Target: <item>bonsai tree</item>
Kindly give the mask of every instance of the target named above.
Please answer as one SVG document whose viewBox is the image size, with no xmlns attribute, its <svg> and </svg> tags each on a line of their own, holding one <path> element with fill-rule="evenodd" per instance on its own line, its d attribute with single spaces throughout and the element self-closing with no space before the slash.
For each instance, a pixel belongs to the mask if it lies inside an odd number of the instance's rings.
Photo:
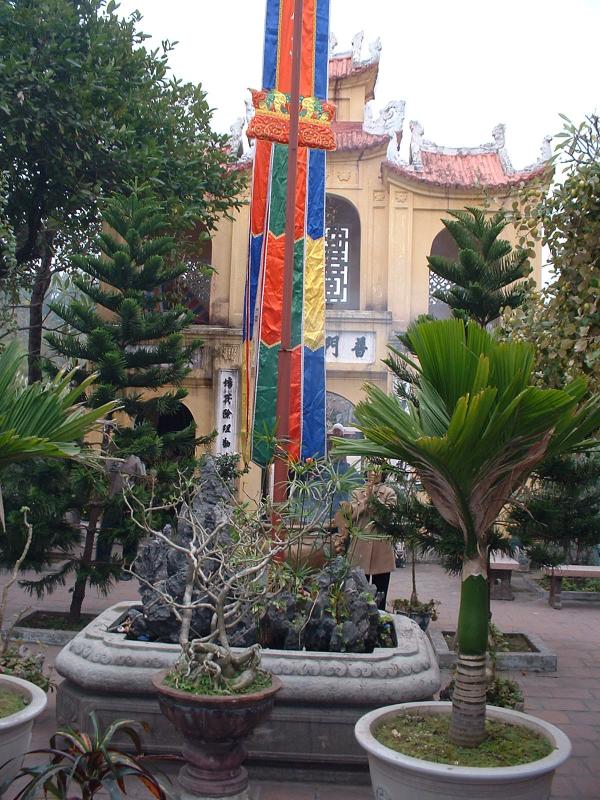
<svg viewBox="0 0 600 800">
<path fill-rule="evenodd" d="M 491 532 L 501 510 L 544 457 L 592 446 L 591 435 L 600 427 L 600 397 L 584 400 L 587 384 L 580 378 L 562 390 L 540 389 L 531 385 L 534 356 L 533 347 L 517 342 L 499 344 L 479 325 L 458 320 L 419 323 L 410 333 L 410 344 L 419 361 L 402 356 L 419 375 L 417 389 L 418 407 L 411 403 L 405 409 L 398 399 L 373 386 L 366 386 L 367 399 L 356 406 L 355 417 L 366 439 L 336 442 L 337 453 L 401 460 L 412 466 L 440 515 L 462 534 L 464 551 L 462 568 L 460 609 L 457 629 L 458 659 L 450 735 L 455 744 L 474 747 L 485 739 L 486 654 L 488 638 L 487 558 Z"/>
<path fill-rule="evenodd" d="M 490 218 L 481 208 L 468 208 L 449 212 L 453 219 L 441 220 L 459 248 L 457 261 L 441 256 L 428 256 L 429 269 L 452 285 L 446 290 L 438 289 L 432 294 L 452 309 L 453 316 L 465 321 L 473 320 L 483 327 L 498 319 L 503 308 L 516 308 L 522 304 L 532 285 L 530 281 L 523 280 L 532 271 L 529 263 L 530 251 L 521 247 L 513 248 L 509 241 L 498 237 L 510 223 L 504 210 L 499 211 Z"/>
<path fill-rule="evenodd" d="M 260 645 L 233 649 L 231 634 L 268 593 L 267 570 L 274 559 L 295 543 L 295 536 L 280 541 L 268 521 L 272 515 L 263 507 L 254 512 L 235 504 L 232 496 L 230 504 L 218 500 L 213 506 L 214 524 L 207 524 L 196 510 L 195 498 L 203 491 L 194 482 L 182 476 L 171 498 L 164 502 L 145 504 L 129 483 L 123 496 L 133 522 L 143 535 L 164 543 L 175 558 L 183 560 L 187 567 L 184 592 L 181 599 L 136 575 L 174 614 L 180 623 L 179 642 L 181 653 L 176 666 L 170 674 L 175 688 L 202 694 L 235 694 L 268 685 L 268 680 L 260 670 Z M 206 635 L 194 637 L 192 617 L 199 610 L 204 610 L 210 619 L 210 630 Z M 176 532 L 168 525 L 162 529 L 158 523 L 166 511 L 177 517 Z"/>
</svg>

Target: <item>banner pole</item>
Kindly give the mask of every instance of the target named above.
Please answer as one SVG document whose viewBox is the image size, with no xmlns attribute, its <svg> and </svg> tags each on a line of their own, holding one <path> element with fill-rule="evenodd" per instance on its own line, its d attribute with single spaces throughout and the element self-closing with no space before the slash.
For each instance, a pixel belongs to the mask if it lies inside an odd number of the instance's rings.
<svg viewBox="0 0 600 800">
<path fill-rule="evenodd" d="M 289 428 L 292 364 L 292 311 L 295 239 L 295 211 L 296 207 L 300 90 L 303 14 L 303 0 L 295 0 L 294 13 L 290 105 L 290 119 L 287 176 L 285 238 L 281 344 L 278 356 L 278 372 L 276 412 L 277 422 L 276 426 L 277 450 L 274 465 L 274 475 L 273 498 L 275 504 L 285 503 L 287 496 Z"/>
</svg>

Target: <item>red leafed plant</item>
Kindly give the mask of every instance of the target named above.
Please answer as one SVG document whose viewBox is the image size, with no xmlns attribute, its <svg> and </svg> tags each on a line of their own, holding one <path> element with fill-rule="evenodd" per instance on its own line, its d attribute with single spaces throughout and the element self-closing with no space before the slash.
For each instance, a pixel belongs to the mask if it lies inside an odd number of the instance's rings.
<svg viewBox="0 0 600 800">
<path fill-rule="evenodd" d="M 46 763 L 22 768 L 15 780 L 27 777 L 31 778 L 16 796 L 14 800 L 33 800 L 42 790 L 45 796 L 51 795 L 59 800 L 66 800 L 73 795 L 73 790 L 78 789 L 81 800 L 89 800 L 101 791 L 107 794 L 111 800 L 120 800 L 126 792 L 126 781 L 136 780 L 143 784 L 151 795 L 158 800 L 166 800 L 167 794 L 156 778 L 141 762 L 145 758 L 138 730 L 142 726 L 135 721 L 123 720 L 114 722 L 104 732 L 100 730 L 96 716 L 91 713 L 92 731 L 90 735 L 70 728 L 60 729 L 50 738 L 50 748 L 32 751 L 28 755 L 34 756 L 45 755 L 50 758 Z M 134 752 L 129 754 L 111 745 L 111 741 L 117 733 L 127 736 L 133 744 Z"/>
</svg>

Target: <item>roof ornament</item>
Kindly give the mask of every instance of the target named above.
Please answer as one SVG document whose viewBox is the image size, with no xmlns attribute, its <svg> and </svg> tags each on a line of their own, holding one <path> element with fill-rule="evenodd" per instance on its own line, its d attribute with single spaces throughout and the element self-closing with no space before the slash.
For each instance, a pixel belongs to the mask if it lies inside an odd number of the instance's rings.
<svg viewBox="0 0 600 800">
<path fill-rule="evenodd" d="M 370 55 L 369 62 L 374 63 L 379 62 L 382 48 L 382 42 L 380 37 L 377 37 L 375 40 L 369 43 L 369 49 Z"/>
<path fill-rule="evenodd" d="M 545 135 L 540 150 L 540 156 L 537 163 L 543 163 L 551 160 L 552 156 L 552 135 Z"/>
<path fill-rule="evenodd" d="M 245 124 L 245 119 L 242 117 L 238 117 L 230 127 L 230 131 L 228 139 L 228 142 L 231 152 L 238 157 L 243 154 L 243 131 Z"/>
<path fill-rule="evenodd" d="M 232 153 L 238 156 L 238 163 L 245 163 L 253 160 L 255 149 L 255 140 L 249 140 L 247 136 L 248 127 L 255 114 L 252 98 L 248 97 L 244 100 L 245 106 L 245 117 L 238 117 L 230 127 L 229 142 L 229 146 Z"/>
<path fill-rule="evenodd" d="M 352 51 L 352 62 L 353 66 L 361 64 L 361 56 L 362 48 L 364 37 L 364 31 L 359 31 L 353 38 L 351 43 Z"/>
<path fill-rule="evenodd" d="M 422 171 L 423 167 L 421 151 L 424 141 L 424 130 L 423 126 L 419 121 L 412 120 L 409 125 L 411 133 L 410 152 L 409 161 L 411 166 L 417 171 Z"/>
<path fill-rule="evenodd" d="M 365 60 L 362 59 L 362 50 L 364 38 L 364 31 L 360 31 L 353 37 L 351 45 L 351 55 L 353 67 L 367 66 L 367 65 L 379 63 L 382 47 L 382 43 L 380 37 L 369 43 L 369 57 Z M 330 47 L 330 55 L 332 51 Z"/>
<path fill-rule="evenodd" d="M 495 149 L 500 159 L 505 174 L 510 175 L 514 173 L 514 169 L 507 151 L 505 143 L 505 133 L 506 127 L 504 123 L 500 123 L 493 128 L 492 135 Z"/>
<path fill-rule="evenodd" d="M 390 101 L 380 112 L 377 118 L 374 117 L 374 101 L 368 102 L 365 107 L 365 113 L 363 125 L 363 132 L 378 135 L 387 135 L 390 139 L 386 156 L 387 160 L 396 163 L 400 162 L 399 148 L 401 142 L 405 108 L 405 101 Z"/>
<path fill-rule="evenodd" d="M 331 57 L 338 45 L 338 41 L 336 36 L 334 32 L 330 30 L 329 39 L 329 56 Z"/>
</svg>

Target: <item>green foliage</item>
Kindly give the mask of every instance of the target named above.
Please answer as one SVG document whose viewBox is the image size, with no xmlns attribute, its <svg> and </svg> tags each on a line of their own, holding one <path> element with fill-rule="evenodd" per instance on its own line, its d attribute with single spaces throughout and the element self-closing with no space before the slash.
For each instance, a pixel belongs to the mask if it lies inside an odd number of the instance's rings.
<svg viewBox="0 0 600 800">
<path fill-rule="evenodd" d="M 82 395 L 92 384 L 95 376 L 92 372 L 75 388 L 70 384 L 76 373 L 61 371 L 50 382 L 25 385 L 21 373 L 21 355 L 18 343 L 14 340 L 0 356 L 0 470 L 14 463 L 35 458 L 83 458 L 86 453 L 78 441 L 93 428 L 99 418 L 111 412 L 118 405 L 114 399 L 93 409 L 86 408 L 78 404 Z"/>
<path fill-rule="evenodd" d="M 515 308 L 521 305 L 532 283 L 524 280 L 532 271 L 529 262 L 532 252 L 521 247 L 513 248 L 509 241 L 498 237 L 510 223 L 504 210 L 498 211 L 490 218 L 481 208 L 468 208 L 450 212 L 452 219 L 443 219 L 443 223 L 459 248 L 458 258 L 455 262 L 444 256 L 428 256 L 429 269 L 452 284 L 448 290 L 436 290 L 433 295 L 452 309 L 453 316 L 466 321 L 470 319 L 484 326 L 498 319 L 503 308 Z"/>
<path fill-rule="evenodd" d="M 393 607 L 394 613 L 422 615 L 429 615 L 431 620 L 434 621 L 438 619 L 437 608 L 440 602 L 433 599 L 426 602 L 414 602 L 408 599 L 397 598 L 393 600 Z"/>
<path fill-rule="evenodd" d="M 514 204 L 514 212 L 521 231 L 521 239 L 529 248 L 538 237 L 549 248 L 552 277 L 550 284 L 538 294 L 531 294 L 523 308 L 505 315 L 502 334 L 505 339 L 520 339 L 532 342 L 536 349 L 535 377 L 540 386 L 560 387 L 579 374 L 585 375 L 593 392 L 600 391 L 600 154 L 600 121 L 597 115 L 589 115 L 577 126 L 564 116 L 564 129 L 558 136 L 561 140 L 554 157 L 559 177 L 547 194 L 530 186 Z"/>
<path fill-rule="evenodd" d="M 462 531 L 468 549 L 484 542 L 502 507 L 544 456 L 592 445 L 591 436 L 600 424 L 600 398 L 585 399 L 585 381 L 576 381 L 564 390 L 543 390 L 530 385 L 534 350 L 523 343 L 498 344 L 485 330 L 472 323 L 465 326 L 457 320 L 422 323 L 411 333 L 411 344 L 419 363 L 406 356 L 402 356 L 419 374 L 418 409 L 411 405 L 405 412 L 398 399 L 371 385 L 366 386 L 367 400 L 357 405 L 355 415 L 366 440 L 338 441 L 335 453 L 402 460 L 413 467 L 436 508 L 447 522 Z"/>
<path fill-rule="evenodd" d="M 170 74 L 168 60 L 174 46 L 166 40 L 158 50 L 146 50 L 138 12 L 120 20 L 117 4 L 106 0 L 32 0 L 0 3 L 0 51 L 3 55 L 0 73 L 0 171 L 7 175 L 6 219 L 16 236 L 16 258 L 21 286 L 32 289 L 34 301 L 43 300 L 54 272 L 69 269 L 68 254 L 79 247 L 86 249 L 100 226 L 100 198 L 139 182 L 148 183 L 167 204 L 169 223 L 173 230 L 190 231 L 196 225 L 206 233 L 214 229 L 217 218 L 234 205 L 245 177 L 228 167 L 234 158 L 225 147 L 226 138 L 210 131 L 211 111 L 201 86 L 180 81 Z M 40 307 L 32 304 L 31 322 L 41 321 Z M 41 341 L 41 329 L 30 333 Z M 0 288 L 5 267 L 0 264 Z"/>
<path fill-rule="evenodd" d="M 419 405 L 404 402 L 372 385 L 366 387 L 367 399 L 356 406 L 355 418 L 366 439 L 350 441 L 338 440 L 333 453 L 400 460 L 412 467 L 440 516 L 462 534 L 464 562 L 470 569 L 463 573 L 459 619 L 457 630 L 460 654 L 483 655 L 487 647 L 488 597 L 485 562 L 494 526 L 503 507 L 545 457 L 593 447 L 593 437 L 600 426 L 600 397 L 586 398 L 585 380 L 576 380 L 563 390 L 541 389 L 532 385 L 534 349 L 522 342 L 499 343 L 484 329 L 473 322 L 451 320 L 420 323 L 410 333 L 410 348 L 417 358 L 397 353 L 417 374 L 415 389 Z"/>
<path fill-rule="evenodd" d="M 161 288 L 184 272 L 186 266 L 176 260 L 177 246 L 173 238 L 162 234 L 166 226 L 164 204 L 150 194 L 140 197 L 134 193 L 128 196 L 117 195 L 107 203 L 104 218 L 107 228 L 95 241 L 95 254 L 75 256 L 78 272 L 74 282 L 81 295 L 67 302 L 52 302 L 52 309 L 69 325 L 67 332 L 48 334 L 49 344 L 57 354 L 82 363 L 76 375 L 82 382 L 78 391 L 86 391 L 90 415 L 108 398 L 118 398 L 123 412 L 106 426 L 101 446 L 103 456 L 113 459 L 141 458 L 148 471 L 147 480 L 139 480 L 135 490 L 143 499 L 153 492 L 155 499 L 168 495 L 179 471 L 193 469 L 197 440 L 193 423 L 180 430 L 168 431 L 170 416 L 178 412 L 187 393 L 180 385 L 189 371 L 189 363 L 200 341 L 185 342 L 184 333 L 194 314 L 183 306 L 171 304 Z M 52 483 L 40 481 L 35 489 L 44 508 L 43 530 L 53 528 L 51 538 L 37 537 L 29 559 L 39 569 L 47 563 L 49 548 L 63 550 L 65 559 L 60 567 L 37 580 L 23 582 L 27 589 L 40 597 L 75 578 L 76 584 L 93 586 L 105 594 L 121 571 L 121 563 L 109 556 L 111 544 L 116 540 L 123 542 L 126 561 L 134 556 L 139 533 L 131 521 L 116 481 L 107 471 L 69 470 L 60 493 L 65 503 L 73 504 L 82 519 L 98 518 L 102 510 L 102 526 L 95 558 L 92 548 L 74 549 L 74 535 L 63 522 L 64 510 L 53 494 Z M 72 611 L 76 618 L 80 613 L 83 596 L 73 594 Z M 17 531 L 7 538 L 16 540 L 7 550 L 16 552 L 22 537 Z M 19 491 L 14 491 L 15 510 L 23 503 Z M 93 541 L 93 524 L 86 534 Z M 90 384 L 92 373 L 97 376 L 96 384 Z M 19 484 L 20 491 L 31 491 Z"/>
<path fill-rule="evenodd" d="M 585 563 L 591 549 L 600 545 L 600 452 L 591 453 L 546 460 L 535 472 L 532 481 L 524 490 L 520 498 L 521 502 L 513 507 L 510 517 L 513 531 L 527 550 L 534 565 L 555 566 L 566 563 Z"/>
<path fill-rule="evenodd" d="M 250 694 L 269 688 L 272 683 L 272 676 L 268 673 L 259 670 L 251 684 L 241 689 L 230 688 L 227 681 L 224 685 L 218 687 L 214 685 L 214 681 L 208 675 L 192 680 L 181 674 L 175 669 L 165 677 L 164 682 L 168 686 L 195 695 L 226 696 Z M 232 682 L 238 678 L 241 673 L 232 676 Z"/>
<path fill-rule="evenodd" d="M 24 505 L 29 508 L 29 520 L 33 527 L 34 534 L 29 551 L 22 565 L 23 569 L 41 571 L 50 565 L 53 555 L 67 557 L 80 541 L 80 532 L 65 521 L 65 514 L 77 504 L 71 481 L 73 465 L 68 462 L 36 460 L 24 464 L 16 464 L 6 469 L 3 475 L 2 486 L 6 518 L 7 534 L 0 538 L 0 557 L 2 565 L 9 567 L 16 562 L 23 550 L 28 535 L 21 510 Z"/>
<path fill-rule="evenodd" d="M 91 734 L 82 733 L 71 728 L 60 729 L 50 738 L 50 749 L 35 751 L 36 756 L 46 755 L 49 760 L 45 763 L 22 767 L 16 779 L 29 779 L 16 795 L 15 800 L 34 800 L 42 791 L 46 797 L 49 793 L 58 800 L 66 800 L 77 791 L 82 800 L 89 800 L 100 793 L 116 798 L 126 794 L 126 780 L 128 788 L 135 779 L 157 800 L 166 800 L 167 795 L 156 778 L 143 764 L 142 744 L 138 732 L 141 724 L 128 720 L 120 720 L 113 723 L 104 731 L 100 730 L 95 713 L 90 714 L 92 726 Z M 122 736 L 129 740 L 134 753 L 127 753 L 114 746 L 112 741 L 115 736 Z"/>
<path fill-rule="evenodd" d="M 0 654 L 0 674 L 5 674 L 26 680 L 38 686 L 44 691 L 48 691 L 52 685 L 49 677 L 43 673 L 43 654 L 35 655 L 23 651 L 14 647 L 9 647 Z"/>
</svg>

